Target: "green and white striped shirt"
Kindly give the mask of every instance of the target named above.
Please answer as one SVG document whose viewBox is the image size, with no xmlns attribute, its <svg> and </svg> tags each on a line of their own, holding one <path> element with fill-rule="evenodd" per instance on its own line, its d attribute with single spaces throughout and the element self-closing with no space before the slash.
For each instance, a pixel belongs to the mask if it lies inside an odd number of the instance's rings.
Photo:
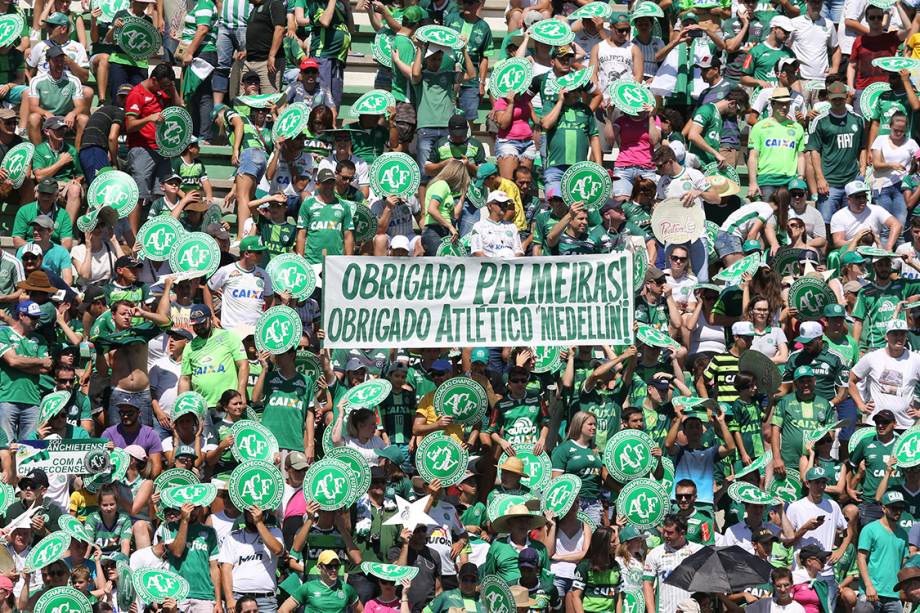
<svg viewBox="0 0 920 613">
<path fill-rule="evenodd" d="M 249 0 L 223 0 L 219 17 L 220 24 L 229 27 L 242 27 L 246 25 L 251 8 Z"/>
<path fill-rule="evenodd" d="M 212 0 L 197 0 L 195 6 L 185 14 L 184 25 L 181 35 L 181 42 L 188 44 L 195 38 L 197 27 L 203 25 L 209 28 L 207 33 L 196 51 L 196 56 L 206 52 L 216 52 L 216 8 Z"/>
</svg>

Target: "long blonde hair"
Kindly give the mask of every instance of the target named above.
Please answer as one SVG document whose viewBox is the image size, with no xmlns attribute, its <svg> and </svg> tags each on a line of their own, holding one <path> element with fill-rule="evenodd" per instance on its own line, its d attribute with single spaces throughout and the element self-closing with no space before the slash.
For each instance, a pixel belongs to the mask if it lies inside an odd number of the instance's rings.
<svg viewBox="0 0 920 613">
<path fill-rule="evenodd" d="M 456 159 L 451 159 L 431 181 L 432 184 L 438 181 L 443 181 L 448 184 L 452 192 L 462 195 L 466 193 L 470 182 L 470 178 L 466 166 L 463 161 Z"/>
<path fill-rule="evenodd" d="M 568 427 L 566 434 L 566 440 L 576 440 L 580 435 L 585 422 L 590 418 L 598 419 L 594 413 L 587 411 L 577 411 L 573 416 Z"/>
</svg>

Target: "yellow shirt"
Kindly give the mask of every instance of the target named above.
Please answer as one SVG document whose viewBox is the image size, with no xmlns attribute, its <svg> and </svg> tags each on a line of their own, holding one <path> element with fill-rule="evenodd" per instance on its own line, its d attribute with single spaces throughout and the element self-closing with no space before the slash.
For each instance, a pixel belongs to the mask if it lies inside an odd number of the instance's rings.
<svg viewBox="0 0 920 613">
<path fill-rule="evenodd" d="M 905 46 L 910 52 L 909 58 L 920 59 L 920 33 L 910 36 L 905 42 Z"/>
<path fill-rule="evenodd" d="M 525 212 L 521 198 L 520 190 L 514 182 L 508 179 L 500 178 L 500 183 L 498 189 L 505 192 L 515 202 L 515 216 L 513 221 L 519 231 L 523 231 L 527 229 L 526 217 Z"/>
<path fill-rule="evenodd" d="M 71 493 L 69 507 L 69 512 L 82 522 L 86 521 L 86 516 L 91 512 L 98 510 L 98 496 L 85 488 Z"/>
<path fill-rule="evenodd" d="M 439 417 L 433 405 L 434 392 L 429 392 L 422 397 L 418 402 L 416 414 L 423 416 L 426 420 L 426 425 L 430 425 L 436 423 Z M 463 443 L 463 426 L 459 424 L 452 424 L 443 430 L 445 435 L 453 436 L 458 442 Z"/>
</svg>

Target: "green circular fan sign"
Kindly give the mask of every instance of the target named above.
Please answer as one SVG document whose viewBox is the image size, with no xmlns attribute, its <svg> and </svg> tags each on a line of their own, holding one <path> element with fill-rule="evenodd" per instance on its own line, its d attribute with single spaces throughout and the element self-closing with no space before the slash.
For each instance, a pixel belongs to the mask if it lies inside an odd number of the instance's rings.
<svg viewBox="0 0 920 613">
<path fill-rule="evenodd" d="M 418 165 L 414 159 L 406 153 L 398 152 L 390 152 L 381 155 L 375 159 L 370 168 L 370 176 L 371 188 L 376 195 L 382 197 L 394 195 L 407 200 L 416 193 L 420 184 L 420 173 Z"/>
<path fill-rule="evenodd" d="M 252 461 L 256 460 L 269 462 L 273 462 L 274 456 L 280 450 L 275 436 L 268 428 L 253 420 L 245 419 L 237 422 L 232 426 L 229 433 L 234 442 L 231 452 L 238 462 Z"/>
<path fill-rule="evenodd" d="M 762 471 L 763 468 L 772 462 L 772 451 L 768 449 L 759 457 L 746 467 L 735 473 L 735 478 L 738 479 L 755 471 Z"/>
<path fill-rule="evenodd" d="M 509 586 L 502 578 L 497 575 L 489 575 L 482 581 L 480 589 L 480 599 L 487 613 L 515 613 L 517 609 L 513 595 Z"/>
<path fill-rule="evenodd" d="M 638 590 L 629 590 L 623 592 L 622 609 L 622 613 L 645 613 L 646 609 L 645 605 L 644 594 Z"/>
<path fill-rule="evenodd" d="M 297 371 L 302 374 L 306 374 L 316 381 L 323 372 L 320 358 L 310 351 L 303 349 L 297 349 L 295 360 L 295 367 Z"/>
<path fill-rule="evenodd" d="M 373 408 L 382 402 L 388 397 L 392 390 L 392 384 L 387 379 L 374 379 L 360 384 L 352 388 L 345 394 L 343 398 L 345 405 L 351 408 Z"/>
<path fill-rule="evenodd" d="M 621 483 L 625 483 L 633 479 L 647 475 L 657 464 L 657 459 L 651 455 L 651 450 L 655 445 L 653 439 L 643 431 L 629 429 L 618 432 L 609 438 L 605 447 L 603 458 L 604 464 L 613 478 Z"/>
<path fill-rule="evenodd" d="M 489 93 L 496 98 L 504 98 L 512 94 L 522 93 L 529 88 L 533 73 L 532 64 L 528 59 L 515 57 L 500 62 L 493 69 L 489 79 Z"/>
<path fill-rule="evenodd" d="M 354 238 L 357 243 L 362 243 L 371 240 L 376 233 L 378 220 L 376 216 L 370 208 L 363 204 L 357 204 L 353 213 Z"/>
<path fill-rule="evenodd" d="M 179 221 L 169 215 L 158 215 L 149 219 L 140 228 L 136 240 L 141 246 L 139 254 L 142 258 L 157 262 L 166 261 L 169 257 L 171 248 L 184 233 L 184 229 Z"/>
<path fill-rule="evenodd" d="M 116 599 L 118 606 L 121 611 L 128 611 L 137 598 L 137 596 L 133 581 L 133 573 L 128 563 L 124 561 L 120 560 L 116 563 L 116 570 L 118 574 L 118 587 Z"/>
<path fill-rule="evenodd" d="M 39 423 L 44 424 L 61 411 L 64 410 L 71 397 L 72 392 L 61 390 L 45 395 L 40 402 L 40 412 Z"/>
<path fill-rule="evenodd" d="M 89 600 L 85 594 L 75 588 L 68 586 L 57 587 L 51 588 L 44 592 L 35 603 L 33 611 L 36 613 L 91 613 L 93 609 Z"/>
<path fill-rule="evenodd" d="M 812 320 L 822 318 L 823 310 L 826 305 L 836 302 L 836 296 L 824 281 L 816 277 L 806 276 L 796 280 L 788 291 L 788 304 L 797 309 L 799 319 Z"/>
<path fill-rule="evenodd" d="M 303 489 L 305 497 L 308 502 L 316 502 L 322 510 L 335 511 L 347 506 L 355 499 L 353 492 L 356 488 L 355 475 L 348 465 L 338 459 L 324 458 L 312 464 L 305 475 Z"/>
<path fill-rule="evenodd" d="M 199 478 L 192 472 L 188 470 L 179 468 L 173 468 L 162 472 L 154 481 L 155 492 L 160 492 L 165 488 L 175 485 L 192 484 L 200 482 Z"/>
<path fill-rule="evenodd" d="M 850 454 L 854 453 L 856 449 L 863 440 L 868 439 L 875 435 L 876 429 L 872 426 L 868 427 L 856 428 L 848 442 L 848 450 Z"/>
<path fill-rule="evenodd" d="M 283 97 L 284 93 L 275 93 L 271 94 L 263 94 L 240 96 L 238 98 L 239 102 L 251 108 L 269 108 L 277 103 Z"/>
<path fill-rule="evenodd" d="M 915 426 L 905 431 L 898 439 L 894 451 L 898 466 L 904 468 L 912 467 L 920 464 L 920 427 Z"/>
<path fill-rule="evenodd" d="M 783 479 L 778 479 L 774 473 L 773 479 L 768 487 L 768 492 L 786 503 L 791 503 L 801 498 L 801 477 L 796 469 L 786 468 L 786 477 Z"/>
<path fill-rule="evenodd" d="M 87 194 L 87 201 L 91 209 L 99 209 L 105 206 L 109 206 L 115 210 L 119 218 L 126 218 L 136 208 L 139 194 L 138 187 L 134 179 L 127 173 L 115 170 L 112 170 L 98 174 L 89 187 Z"/>
<path fill-rule="evenodd" d="M 778 501 L 772 494 L 764 491 L 752 484 L 744 482 L 735 482 L 730 485 L 728 491 L 729 497 L 736 502 L 759 505 L 771 506 Z"/>
<path fill-rule="evenodd" d="M 275 122 L 272 134 L 274 140 L 281 138 L 289 139 L 294 138 L 302 134 L 306 128 L 309 117 L 310 108 L 303 103 L 295 103 L 288 106 L 280 115 Z"/>
<path fill-rule="evenodd" d="M 488 406 L 488 399 L 485 390 L 482 385 L 468 377 L 463 376 L 452 378 L 437 387 L 433 400 L 434 408 L 438 413 L 452 418 L 455 423 L 466 425 L 479 423 Z"/>
<path fill-rule="evenodd" d="M 190 586 L 186 579 L 173 570 L 148 567 L 133 571 L 133 584 L 138 597 L 145 603 L 161 603 L 170 598 L 179 602 L 185 600 L 189 592 Z"/>
<path fill-rule="evenodd" d="M 8 484 L 0 482 L 0 514 L 5 513 L 14 500 L 16 500 L 16 494 L 14 488 Z"/>
<path fill-rule="evenodd" d="M 771 267 L 782 277 L 793 276 L 798 273 L 798 265 L 805 250 L 801 249 L 784 246 L 779 249 L 772 260 Z"/>
<path fill-rule="evenodd" d="M 530 499 L 527 495 L 505 494 L 496 494 L 488 504 L 486 513 L 488 521 L 493 521 L 506 514 L 511 506 L 525 504 Z"/>
<path fill-rule="evenodd" d="M 419 474 L 427 484 L 438 478 L 444 488 L 454 485 L 461 481 L 466 471 L 469 457 L 468 453 L 454 437 L 446 436 L 441 433 L 434 433 L 426 436 L 419 445 L 416 454 L 416 467 Z"/>
<path fill-rule="evenodd" d="M 273 291 L 277 293 L 286 291 L 290 292 L 292 297 L 298 300 L 306 299 L 312 294 L 316 286 L 316 275 L 311 265 L 303 256 L 293 253 L 285 253 L 272 258 L 265 270 L 271 279 Z"/>
<path fill-rule="evenodd" d="M 361 569 L 365 574 L 369 574 L 383 580 L 398 583 L 404 580 L 412 580 L 418 573 L 418 567 L 404 566 L 374 562 L 362 562 Z"/>
<path fill-rule="evenodd" d="M 810 430 L 804 433 L 804 441 L 807 443 L 814 443 L 820 440 L 834 430 L 843 426 L 846 422 L 846 420 L 840 420 L 840 421 L 814 430 Z"/>
<path fill-rule="evenodd" d="M 762 263 L 761 255 L 759 252 L 755 252 L 737 261 L 727 268 L 714 275 L 714 279 L 721 280 L 732 285 L 739 284 L 745 274 L 754 274 Z"/>
<path fill-rule="evenodd" d="M 669 510 L 670 503 L 668 494 L 658 482 L 650 479 L 640 478 L 631 481 L 624 486 L 617 497 L 617 510 L 618 514 L 626 517 L 629 522 L 640 528 L 650 528 L 658 525 Z"/>
<path fill-rule="evenodd" d="M 860 111 L 863 117 L 870 117 L 874 108 L 877 106 L 879 98 L 886 92 L 891 90 L 891 85 L 887 82 L 878 82 L 868 85 L 862 92 L 859 103 Z"/>
<path fill-rule="evenodd" d="M 920 59 L 904 57 L 883 57 L 874 59 L 871 62 L 872 66 L 877 67 L 890 72 L 898 72 L 901 70 L 912 70 L 920 68 Z"/>
<path fill-rule="evenodd" d="M 513 446 L 516 456 L 521 460 L 524 466 L 524 474 L 521 483 L 531 491 L 541 490 L 552 478 L 552 463 L 548 454 L 544 452 L 538 455 L 533 453 L 533 444 L 517 444 Z M 508 453 L 503 453 L 498 462 L 499 467 L 509 458 Z M 503 473 L 503 469 L 499 468 L 499 474 Z"/>
<path fill-rule="evenodd" d="M 475 208 L 479 209 L 483 207 L 485 203 L 486 194 L 482 190 L 483 185 L 475 181 L 471 181 L 468 187 L 466 198 Z"/>
<path fill-rule="evenodd" d="M 633 268 L 633 288 L 635 292 L 640 292 L 645 280 L 645 276 L 648 266 L 648 256 L 644 246 L 636 249 L 631 249 Z"/>
<path fill-rule="evenodd" d="M 68 514 L 59 516 L 58 525 L 61 530 L 72 538 L 78 540 L 88 543 L 93 543 L 93 536 L 88 532 L 84 524 L 75 517 Z"/>
<path fill-rule="evenodd" d="M 564 89 L 568 92 L 573 92 L 585 86 L 590 82 L 591 72 L 591 67 L 587 67 L 570 72 L 557 78 L 555 84 L 559 91 Z"/>
<path fill-rule="evenodd" d="M 857 249 L 857 252 L 861 255 L 868 258 L 898 257 L 896 253 L 874 246 L 862 246 Z"/>
<path fill-rule="evenodd" d="M 575 34 L 567 23 L 556 19 L 544 19 L 532 25 L 528 31 L 530 39 L 552 46 L 562 46 L 571 43 L 575 38 Z"/>
<path fill-rule="evenodd" d="M 335 447 L 328 452 L 325 457 L 331 459 L 336 460 L 344 464 L 352 471 L 354 487 L 350 493 L 352 501 L 356 500 L 366 493 L 369 489 L 371 478 L 371 468 L 364 456 L 356 448 L 340 446 L 341 447 Z"/>
<path fill-rule="evenodd" d="M 416 29 L 415 34 L 416 38 L 430 44 L 435 44 L 457 50 L 461 49 L 465 46 L 465 42 L 460 36 L 458 32 L 448 27 L 437 25 L 426 25 Z"/>
<path fill-rule="evenodd" d="M 660 460 L 663 467 L 663 473 L 660 482 L 666 491 L 669 492 L 672 490 L 675 473 L 675 467 L 672 460 L 666 456 L 662 456 Z"/>
<path fill-rule="evenodd" d="M 372 55 L 377 62 L 387 68 L 392 68 L 392 52 L 395 36 L 391 30 L 385 28 L 379 31 L 375 36 L 372 46 Z"/>
<path fill-rule="evenodd" d="M 437 250 L 436 255 L 439 257 L 468 257 L 470 254 L 469 249 L 459 241 L 455 241 L 449 236 L 442 239 Z"/>
<path fill-rule="evenodd" d="M 34 546 L 32 548 L 26 558 L 24 572 L 34 572 L 64 558 L 69 551 L 72 536 L 62 531 L 55 531 L 46 536 Z"/>
<path fill-rule="evenodd" d="M 607 93 L 611 101 L 617 109 L 628 115 L 638 115 L 643 109 L 645 105 L 655 105 L 655 101 L 654 96 L 649 88 L 630 79 L 619 79 L 609 86 Z"/>
<path fill-rule="evenodd" d="M 388 91 L 380 89 L 374 89 L 360 96 L 350 108 L 350 112 L 353 117 L 358 117 L 363 114 L 372 115 L 382 115 L 386 114 L 388 109 L 396 106 L 395 97 Z"/>
<path fill-rule="evenodd" d="M 208 409 L 207 401 L 199 392 L 187 391 L 177 396 L 172 408 L 172 418 L 174 421 L 184 414 L 191 413 L 195 415 L 200 419 L 204 416 Z"/>
<path fill-rule="evenodd" d="M 543 506 L 554 513 L 557 517 L 561 517 L 568 513 L 579 494 L 582 486 L 582 481 L 580 477 L 570 474 L 564 474 L 550 480 L 552 481 L 543 489 L 542 496 Z"/>
<path fill-rule="evenodd" d="M 611 5 L 605 2 L 595 1 L 581 7 L 571 13 L 568 17 L 569 20 L 588 19 L 598 17 L 607 20 L 613 13 L 613 9 Z"/>
<path fill-rule="evenodd" d="M 284 491 L 284 480 L 279 469 L 272 463 L 260 461 L 243 462 L 232 471 L 228 485 L 231 500 L 238 509 L 242 510 L 254 507 L 269 511 L 273 511 L 280 505 Z"/>
<path fill-rule="evenodd" d="M 600 209 L 608 200 L 611 190 L 612 183 L 609 175 L 603 167 L 593 162 L 583 161 L 570 166 L 563 175 L 561 182 L 562 197 L 566 204 L 571 205 L 577 202 L 582 202 L 587 211 Z"/>
<path fill-rule="evenodd" d="M 35 148 L 33 144 L 28 142 L 22 142 L 11 148 L 4 157 L 0 167 L 7 172 L 8 178 L 14 189 L 20 188 L 28 174 L 29 167 L 33 157 Z M 17 15 L 7 15 L 3 17 L 20 17 Z M 2 27 L 2 18 L 0 18 L 0 27 Z"/>
<path fill-rule="evenodd" d="M 191 141 L 193 134 L 193 127 L 192 118 L 188 111 L 178 106 L 173 106 L 165 109 L 161 112 L 161 120 L 157 124 L 155 136 L 160 155 L 164 157 L 175 157 L 181 154 Z"/>
<path fill-rule="evenodd" d="M 0 47 L 6 47 L 12 45 L 16 40 L 20 38 L 24 28 L 24 21 L 22 16 L 17 13 L 13 13 L 0 16 Z"/>
<path fill-rule="evenodd" d="M 650 347 L 671 348 L 677 345 L 676 341 L 666 334 L 651 326 L 640 324 L 636 333 L 636 339 L 640 342 Z"/>
<path fill-rule="evenodd" d="M 279 305 L 270 308 L 260 315 L 255 325 L 255 346 L 260 351 L 266 351 L 272 354 L 280 354 L 299 344 L 303 330 L 302 323 L 299 316 L 295 310 L 287 306 Z"/>
<path fill-rule="evenodd" d="M 123 17 L 124 26 L 115 33 L 115 42 L 128 56 L 135 60 L 146 60 L 159 51 L 162 41 L 159 33 L 153 24 L 146 19 L 132 16 Z"/>
<path fill-rule="evenodd" d="M 562 366 L 562 362 L 561 358 L 562 348 L 558 346 L 540 346 L 533 348 L 534 361 L 535 361 L 533 372 L 539 374 L 558 371 Z"/>
<path fill-rule="evenodd" d="M 643 17 L 664 18 L 664 12 L 656 3 L 648 1 L 644 1 L 636 5 L 634 10 L 630 16 L 631 19 Z"/>
<path fill-rule="evenodd" d="M 194 506 L 209 506 L 217 496 L 217 487 L 211 483 L 195 483 L 197 484 L 179 485 L 171 486 L 163 489 L 160 493 L 162 503 L 165 507 L 172 508 L 180 508 L 185 504 L 190 504 Z"/>
</svg>

